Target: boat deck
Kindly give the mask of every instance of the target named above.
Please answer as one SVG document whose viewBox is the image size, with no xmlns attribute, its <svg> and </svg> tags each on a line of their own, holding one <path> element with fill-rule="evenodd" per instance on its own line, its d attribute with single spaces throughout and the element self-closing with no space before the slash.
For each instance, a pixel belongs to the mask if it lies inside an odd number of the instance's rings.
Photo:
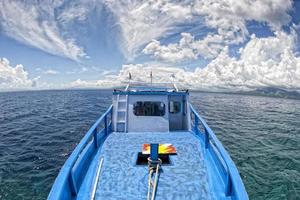
<svg viewBox="0 0 300 200">
<path fill-rule="evenodd" d="M 89 130 L 74 150 L 62 168 L 53 185 L 48 197 L 49 200 L 84 200 L 88 199 L 92 200 L 97 199 L 146 199 L 148 188 L 148 165 L 136 165 L 138 153 L 142 151 L 142 144 L 147 143 L 168 143 L 173 145 L 177 151 L 177 155 L 170 155 L 171 163 L 168 165 L 162 165 L 156 193 L 156 200 L 168 199 L 193 200 L 209 199 L 228 200 L 247 200 L 248 196 L 237 169 L 226 150 L 213 132 L 206 123 L 190 105 L 190 108 L 192 121 L 190 131 L 172 132 L 131 132 L 127 133 L 111 132 L 112 128 L 112 114 L 113 106 L 110 106 L 108 110 L 101 116 Z M 150 126 L 156 123 L 147 123 Z"/>
<path fill-rule="evenodd" d="M 77 199 L 86 199 L 86 195 L 87 187 L 91 187 L 95 174 L 96 163 L 103 157 L 103 162 L 95 196 L 95 199 L 146 199 L 148 187 L 148 165 L 136 165 L 137 154 L 142 151 L 142 143 L 169 143 L 173 144 L 177 151 L 177 155 L 170 155 L 171 165 L 162 165 L 162 170 L 160 174 L 156 197 L 157 200 L 162 199 L 213 199 L 209 184 L 207 169 L 204 157 L 204 144 L 190 132 L 178 132 L 160 133 L 156 132 L 136 133 L 118 133 L 114 132 L 108 136 L 99 152 L 97 153 L 84 181 L 83 186 L 79 192 Z"/>
</svg>

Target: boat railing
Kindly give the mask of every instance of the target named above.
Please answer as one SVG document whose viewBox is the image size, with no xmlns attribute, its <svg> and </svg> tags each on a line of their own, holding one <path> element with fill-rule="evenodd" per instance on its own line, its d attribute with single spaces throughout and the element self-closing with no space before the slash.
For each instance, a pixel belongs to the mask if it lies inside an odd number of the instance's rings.
<svg viewBox="0 0 300 200">
<path fill-rule="evenodd" d="M 48 199 L 54 200 L 61 199 L 72 199 L 71 196 L 76 196 L 79 190 L 87 170 L 86 166 L 90 166 L 89 165 L 96 151 L 101 145 L 101 144 L 112 130 L 112 104 L 108 109 L 94 124 L 88 131 L 84 136 L 80 142 L 76 147 L 62 168 L 59 174 L 54 183 L 50 193 L 49 194 Z M 69 196 L 71 198 L 65 198 Z"/>
<path fill-rule="evenodd" d="M 153 82 L 153 83 L 134 81 L 131 81 L 127 82 L 121 82 L 126 85 L 124 89 L 123 88 L 115 89 L 117 91 L 143 91 L 147 90 L 152 91 L 152 90 L 157 91 L 157 90 L 166 91 L 186 91 L 184 90 L 180 90 L 175 82 Z"/>
<path fill-rule="evenodd" d="M 218 139 L 215 134 L 205 121 L 190 104 L 191 116 L 191 129 L 196 135 L 204 137 L 205 149 L 212 150 L 219 163 L 220 163 L 223 169 L 222 170 L 225 175 L 225 192 L 226 196 L 230 196 L 234 194 L 241 196 L 236 199 L 248 199 L 248 196 L 238 172 L 233 162 L 226 151 L 221 143 Z M 235 194 L 234 190 L 239 192 Z M 239 193 L 242 189 L 243 192 Z"/>
</svg>

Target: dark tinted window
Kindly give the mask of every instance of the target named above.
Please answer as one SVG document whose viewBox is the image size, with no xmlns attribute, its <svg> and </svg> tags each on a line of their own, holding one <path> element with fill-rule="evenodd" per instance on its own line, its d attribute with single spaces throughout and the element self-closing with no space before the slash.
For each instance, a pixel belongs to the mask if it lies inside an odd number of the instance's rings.
<svg viewBox="0 0 300 200">
<path fill-rule="evenodd" d="M 181 103 L 177 101 L 170 101 L 169 104 L 169 113 L 175 114 L 181 112 Z"/>
<path fill-rule="evenodd" d="M 134 104 L 134 114 L 137 116 L 164 116 L 165 114 L 165 104 L 161 102 L 143 101 L 139 101 Z"/>
</svg>

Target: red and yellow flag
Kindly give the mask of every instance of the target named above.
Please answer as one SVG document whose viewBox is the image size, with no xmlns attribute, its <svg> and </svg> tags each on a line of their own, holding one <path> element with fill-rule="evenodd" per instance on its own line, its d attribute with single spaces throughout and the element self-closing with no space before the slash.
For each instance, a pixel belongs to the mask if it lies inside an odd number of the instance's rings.
<svg viewBox="0 0 300 200">
<path fill-rule="evenodd" d="M 159 154 L 176 154 L 177 152 L 176 153 L 176 148 L 171 144 L 165 143 L 167 144 L 159 144 Z M 150 154 L 150 145 L 148 142 L 147 144 L 143 144 L 142 149 L 142 154 Z"/>
</svg>

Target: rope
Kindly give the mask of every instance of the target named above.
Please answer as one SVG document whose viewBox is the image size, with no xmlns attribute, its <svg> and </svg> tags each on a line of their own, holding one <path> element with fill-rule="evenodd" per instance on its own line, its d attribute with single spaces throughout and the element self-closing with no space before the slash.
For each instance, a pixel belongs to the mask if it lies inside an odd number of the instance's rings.
<svg viewBox="0 0 300 200">
<path fill-rule="evenodd" d="M 151 178 L 152 180 L 153 169 L 149 169 L 148 182 L 148 189 L 147 196 L 147 200 L 150 200 L 151 190 L 152 182 Z"/>
<path fill-rule="evenodd" d="M 148 161 L 148 167 L 149 171 L 148 180 L 148 185 L 147 200 L 150 200 L 150 196 L 151 196 L 151 200 L 154 200 L 155 198 L 157 186 L 159 174 L 159 169 L 162 162 L 161 159 L 159 159 L 156 161 L 151 160 L 149 156 Z M 152 177 L 154 173 L 155 171 L 155 175 L 154 182 L 152 181 Z M 151 193 L 151 188 L 152 190 L 152 196 Z"/>
</svg>

